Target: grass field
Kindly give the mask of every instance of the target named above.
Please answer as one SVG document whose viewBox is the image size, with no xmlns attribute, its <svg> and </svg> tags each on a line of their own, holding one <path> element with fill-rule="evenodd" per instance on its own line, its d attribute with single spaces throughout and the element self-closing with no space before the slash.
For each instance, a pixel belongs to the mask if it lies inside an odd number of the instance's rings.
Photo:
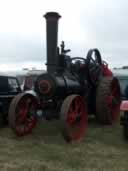
<svg viewBox="0 0 128 171">
<path fill-rule="evenodd" d="M 45 171 L 105 171 L 117 171 L 115 170 L 123 171 L 128 170 L 128 144 L 123 140 L 122 133 L 122 127 L 118 124 L 112 127 L 101 127 L 93 123 L 89 123 L 89 127 L 87 131 L 86 137 L 84 138 L 82 142 L 76 143 L 68 144 L 64 141 L 59 129 L 60 126 L 58 120 L 56 123 L 55 121 L 47 122 L 41 121 L 31 135 L 25 137 L 19 138 L 14 135 L 10 128 L 5 128 L 0 130 L 0 171 Z"/>
</svg>

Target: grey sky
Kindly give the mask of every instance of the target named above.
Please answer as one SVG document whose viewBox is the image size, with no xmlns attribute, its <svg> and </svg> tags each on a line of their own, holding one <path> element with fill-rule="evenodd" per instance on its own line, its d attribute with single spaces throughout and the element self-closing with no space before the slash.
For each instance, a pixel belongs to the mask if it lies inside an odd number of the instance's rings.
<svg viewBox="0 0 128 171">
<path fill-rule="evenodd" d="M 36 67 L 43 68 L 45 63 L 46 57 L 45 48 L 46 44 L 45 39 L 45 20 L 42 16 L 48 11 L 55 11 L 59 12 L 62 17 L 59 23 L 59 45 L 61 40 L 65 40 L 67 48 L 72 49 L 71 56 L 81 56 L 86 57 L 87 51 L 91 48 L 98 47 L 104 59 L 108 62 L 111 67 L 121 66 L 124 65 L 128 65 L 128 50 L 127 46 L 128 42 L 128 26 L 127 22 L 128 10 L 128 4 L 127 0 L 71 0 L 49 0 L 45 1 L 41 0 L 4 0 L 0 2 L 0 70 L 9 70 L 20 69 L 24 67 Z"/>
</svg>

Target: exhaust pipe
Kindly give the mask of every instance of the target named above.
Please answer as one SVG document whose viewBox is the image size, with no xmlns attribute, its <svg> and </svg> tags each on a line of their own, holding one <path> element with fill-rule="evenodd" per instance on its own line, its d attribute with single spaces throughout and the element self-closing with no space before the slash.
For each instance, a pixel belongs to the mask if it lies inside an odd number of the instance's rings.
<svg viewBox="0 0 128 171">
<path fill-rule="evenodd" d="M 44 15 L 44 16 L 46 20 L 46 33 L 47 33 L 46 37 L 47 47 L 47 64 L 46 62 L 47 68 L 47 72 L 52 73 L 56 71 L 58 62 L 57 44 L 58 38 L 58 21 L 61 16 L 58 13 L 54 12 L 49 12 Z"/>
</svg>

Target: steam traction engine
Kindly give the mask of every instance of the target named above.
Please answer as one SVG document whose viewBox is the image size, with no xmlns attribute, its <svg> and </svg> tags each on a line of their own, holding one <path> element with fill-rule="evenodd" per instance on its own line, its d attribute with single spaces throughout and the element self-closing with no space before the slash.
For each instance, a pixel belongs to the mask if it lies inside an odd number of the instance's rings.
<svg viewBox="0 0 128 171">
<path fill-rule="evenodd" d="M 60 119 L 62 124 L 62 129 L 61 127 L 62 134 L 67 141 L 72 141 L 81 139 L 83 137 L 87 127 L 88 119 L 88 114 L 94 114 L 96 117 L 98 122 L 102 124 L 113 124 L 117 120 L 119 116 L 120 106 L 120 87 L 117 78 L 113 77 L 112 72 L 108 68 L 107 64 L 103 61 L 102 61 L 100 53 L 98 49 L 93 49 L 89 50 L 86 58 L 78 57 L 74 57 L 72 58 L 66 54 L 71 50 L 66 50 L 63 41 L 60 48 L 57 47 L 57 43 L 58 21 L 60 17 L 59 13 L 54 12 L 50 12 L 45 14 L 47 29 L 47 72 L 40 75 L 36 80 L 33 92 L 25 92 L 18 95 L 14 98 L 10 106 L 9 113 L 9 121 L 10 125 L 17 135 L 22 136 L 27 134 L 31 132 L 36 125 L 37 121 L 40 116 L 48 120 L 54 119 Z"/>
</svg>

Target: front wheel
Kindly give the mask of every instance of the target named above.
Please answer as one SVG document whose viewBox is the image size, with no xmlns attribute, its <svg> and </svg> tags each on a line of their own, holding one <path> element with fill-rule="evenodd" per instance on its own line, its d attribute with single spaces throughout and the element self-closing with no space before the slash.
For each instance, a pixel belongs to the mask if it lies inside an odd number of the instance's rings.
<svg viewBox="0 0 128 171">
<path fill-rule="evenodd" d="M 23 136 L 28 134 L 32 132 L 32 129 L 36 126 L 37 120 L 35 113 L 36 113 L 37 105 L 38 104 L 37 101 L 36 97 L 28 93 L 22 93 L 18 95 L 12 100 L 12 101 L 10 105 L 9 112 L 8 121 L 9 119 L 9 124 L 14 131 L 18 136 Z"/>
<path fill-rule="evenodd" d="M 87 109 L 85 101 L 83 97 L 79 95 L 69 95 L 64 101 L 61 108 L 61 115 L 62 131 L 62 135 L 63 135 L 65 140 L 68 142 L 76 141 L 82 139 L 86 130 L 87 126 L 88 118 L 87 119 L 88 112 L 87 114 Z"/>
</svg>

